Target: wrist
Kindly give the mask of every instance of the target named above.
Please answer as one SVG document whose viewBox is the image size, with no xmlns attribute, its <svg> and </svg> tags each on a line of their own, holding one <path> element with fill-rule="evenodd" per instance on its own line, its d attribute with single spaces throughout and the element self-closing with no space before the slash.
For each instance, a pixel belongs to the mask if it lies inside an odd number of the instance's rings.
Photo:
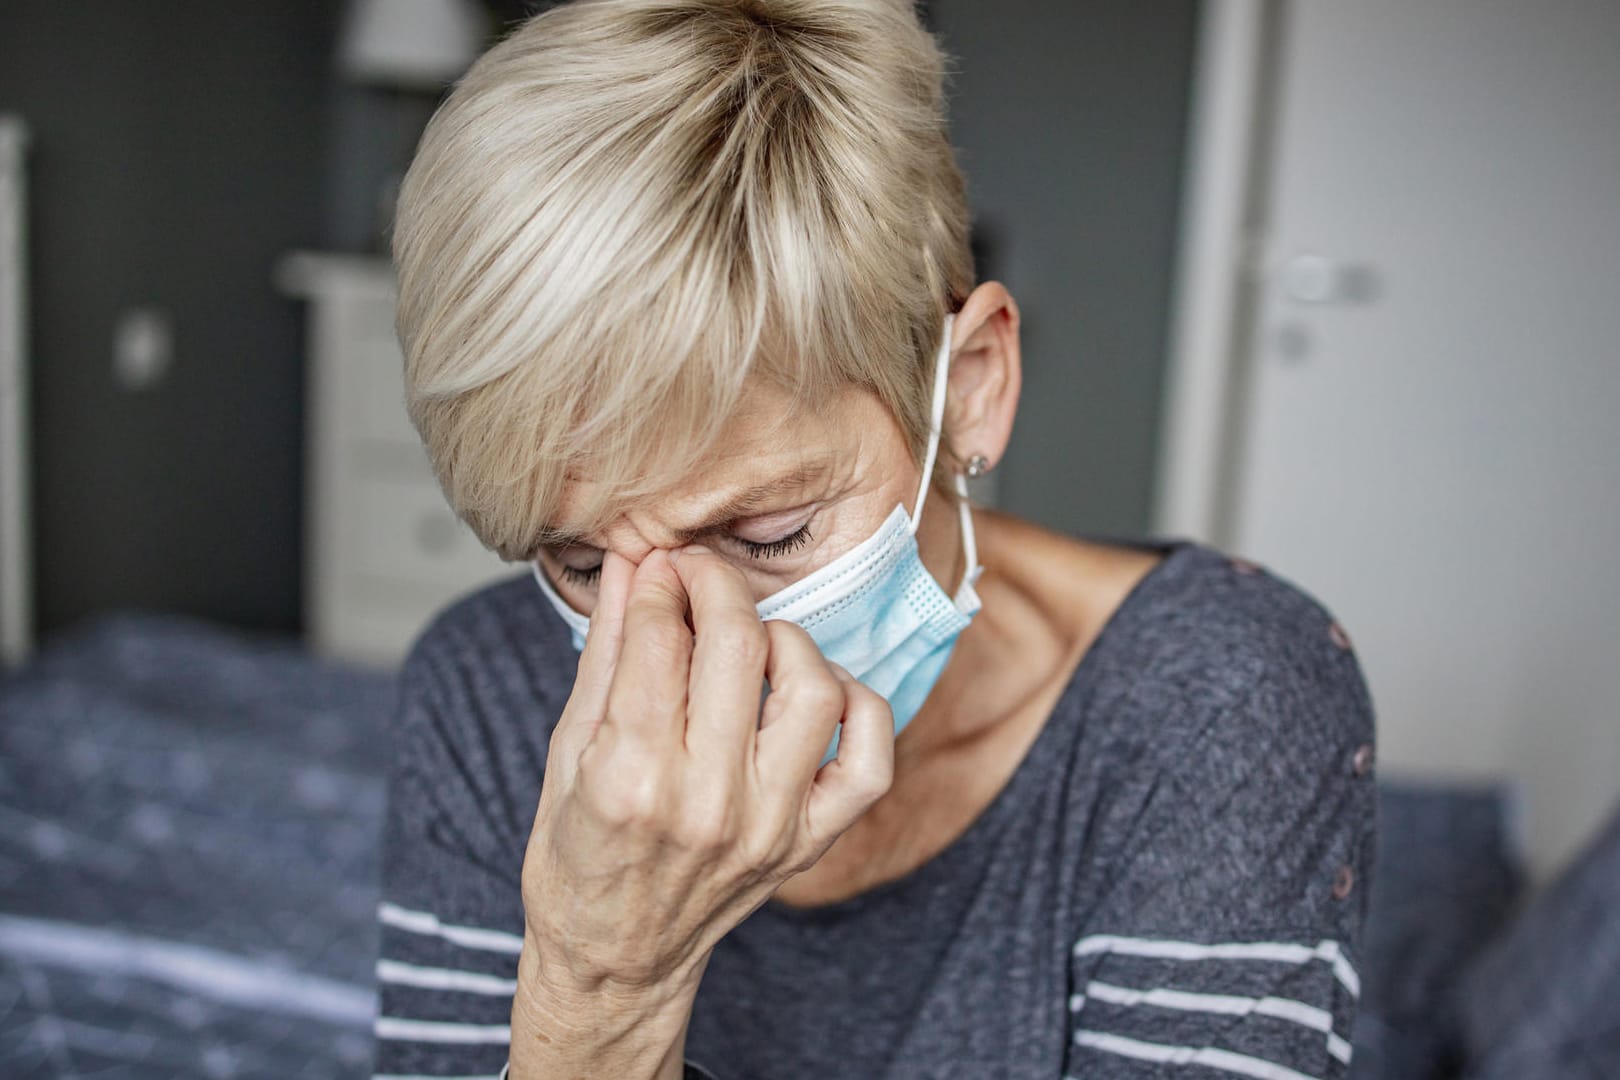
<svg viewBox="0 0 1620 1080">
<path fill-rule="evenodd" d="M 586 1077 L 680 1077 L 686 1030 L 701 971 L 673 977 L 658 983 L 628 985 L 608 979 L 583 980 L 543 959 L 545 953 L 527 938 L 519 960 L 518 984 L 512 1004 L 511 1079 L 562 1074 Z"/>
<path fill-rule="evenodd" d="M 571 963 L 555 943 L 526 930 L 518 966 L 519 994 L 527 997 L 534 1007 L 564 1017 L 585 1014 L 588 1027 L 599 1028 L 603 1010 L 615 1017 L 622 1015 L 637 1021 L 647 1016 L 690 1007 L 707 964 L 707 953 L 657 974 L 635 965 L 632 972 L 606 971 L 599 967 L 583 969 Z"/>
</svg>

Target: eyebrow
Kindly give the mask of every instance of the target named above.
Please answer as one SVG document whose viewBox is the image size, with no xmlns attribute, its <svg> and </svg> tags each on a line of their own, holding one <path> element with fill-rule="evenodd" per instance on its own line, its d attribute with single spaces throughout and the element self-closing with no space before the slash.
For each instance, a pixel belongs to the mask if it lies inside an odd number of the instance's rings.
<svg viewBox="0 0 1620 1080">
<path fill-rule="evenodd" d="M 733 491 L 705 510 L 699 523 L 675 530 L 676 546 L 690 543 L 758 510 L 763 506 L 786 494 L 801 490 L 822 479 L 830 472 L 830 462 L 823 459 L 797 465 L 791 470 L 764 483 Z M 592 546 L 584 534 L 567 530 L 548 527 L 541 531 L 539 544 L 548 547 Z"/>
</svg>

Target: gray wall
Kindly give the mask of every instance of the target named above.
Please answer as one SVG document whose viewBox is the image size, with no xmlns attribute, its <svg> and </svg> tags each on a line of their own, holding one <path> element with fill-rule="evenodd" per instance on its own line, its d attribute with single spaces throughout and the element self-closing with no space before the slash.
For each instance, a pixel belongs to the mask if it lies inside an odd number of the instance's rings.
<svg viewBox="0 0 1620 1080">
<path fill-rule="evenodd" d="M 294 629 L 298 624 L 301 351 L 298 308 L 272 291 L 269 273 L 278 253 L 319 242 L 326 100 L 336 5 L 322 0 L 249 4 L 190 1 L 81 4 L 49 0 L 5 0 L 0 7 L 0 109 L 21 113 L 32 128 L 31 213 L 38 623 L 46 633 L 101 609 L 132 608 L 180 611 L 252 626 Z M 172 314 L 178 354 L 168 379 L 140 392 L 123 391 L 112 377 L 111 344 L 116 313 L 134 304 L 160 306 Z"/>
<path fill-rule="evenodd" d="M 957 59 L 951 106 L 955 143 L 968 178 L 970 200 L 990 248 L 990 268 L 1012 291 L 1024 314 L 1025 389 L 1014 441 L 998 478 L 1001 506 L 1059 530 L 1104 535 L 1142 533 L 1149 527 L 1181 172 L 1197 11 L 1194 0 L 1054 2 L 1050 0 L 931 0 L 931 21 Z"/>
</svg>

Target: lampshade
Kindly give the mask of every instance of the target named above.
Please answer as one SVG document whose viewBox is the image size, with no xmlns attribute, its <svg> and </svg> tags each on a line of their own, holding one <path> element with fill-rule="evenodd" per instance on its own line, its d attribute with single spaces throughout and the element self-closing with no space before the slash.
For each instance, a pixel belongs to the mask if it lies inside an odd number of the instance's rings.
<svg viewBox="0 0 1620 1080">
<path fill-rule="evenodd" d="M 488 28 L 486 12 L 475 0 L 350 0 L 339 52 L 341 71 L 356 82 L 436 90 L 459 77 L 481 52 Z"/>
</svg>

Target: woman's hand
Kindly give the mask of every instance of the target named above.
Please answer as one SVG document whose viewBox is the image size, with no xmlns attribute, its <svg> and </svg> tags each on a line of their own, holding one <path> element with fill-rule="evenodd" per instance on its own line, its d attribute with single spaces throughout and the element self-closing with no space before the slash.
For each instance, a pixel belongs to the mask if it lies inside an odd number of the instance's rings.
<svg viewBox="0 0 1620 1080">
<path fill-rule="evenodd" d="M 574 690 L 552 738 L 542 794 L 522 871 L 527 929 L 513 1023 L 512 1076 L 678 1076 L 687 1016 L 708 956 L 721 937 L 763 903 L 784 880 L 811 865 L 885 791 L 892 777 L 893 733 L 888 703 L 825 660 L 804 630 L 785 622 L 762 623 L 742 574 L 705 548 L 652 552 L 637 566 L 608 553 Z M 838 723 L 844 724 L 838 759 L 817 769 Z"/>
</svg>

